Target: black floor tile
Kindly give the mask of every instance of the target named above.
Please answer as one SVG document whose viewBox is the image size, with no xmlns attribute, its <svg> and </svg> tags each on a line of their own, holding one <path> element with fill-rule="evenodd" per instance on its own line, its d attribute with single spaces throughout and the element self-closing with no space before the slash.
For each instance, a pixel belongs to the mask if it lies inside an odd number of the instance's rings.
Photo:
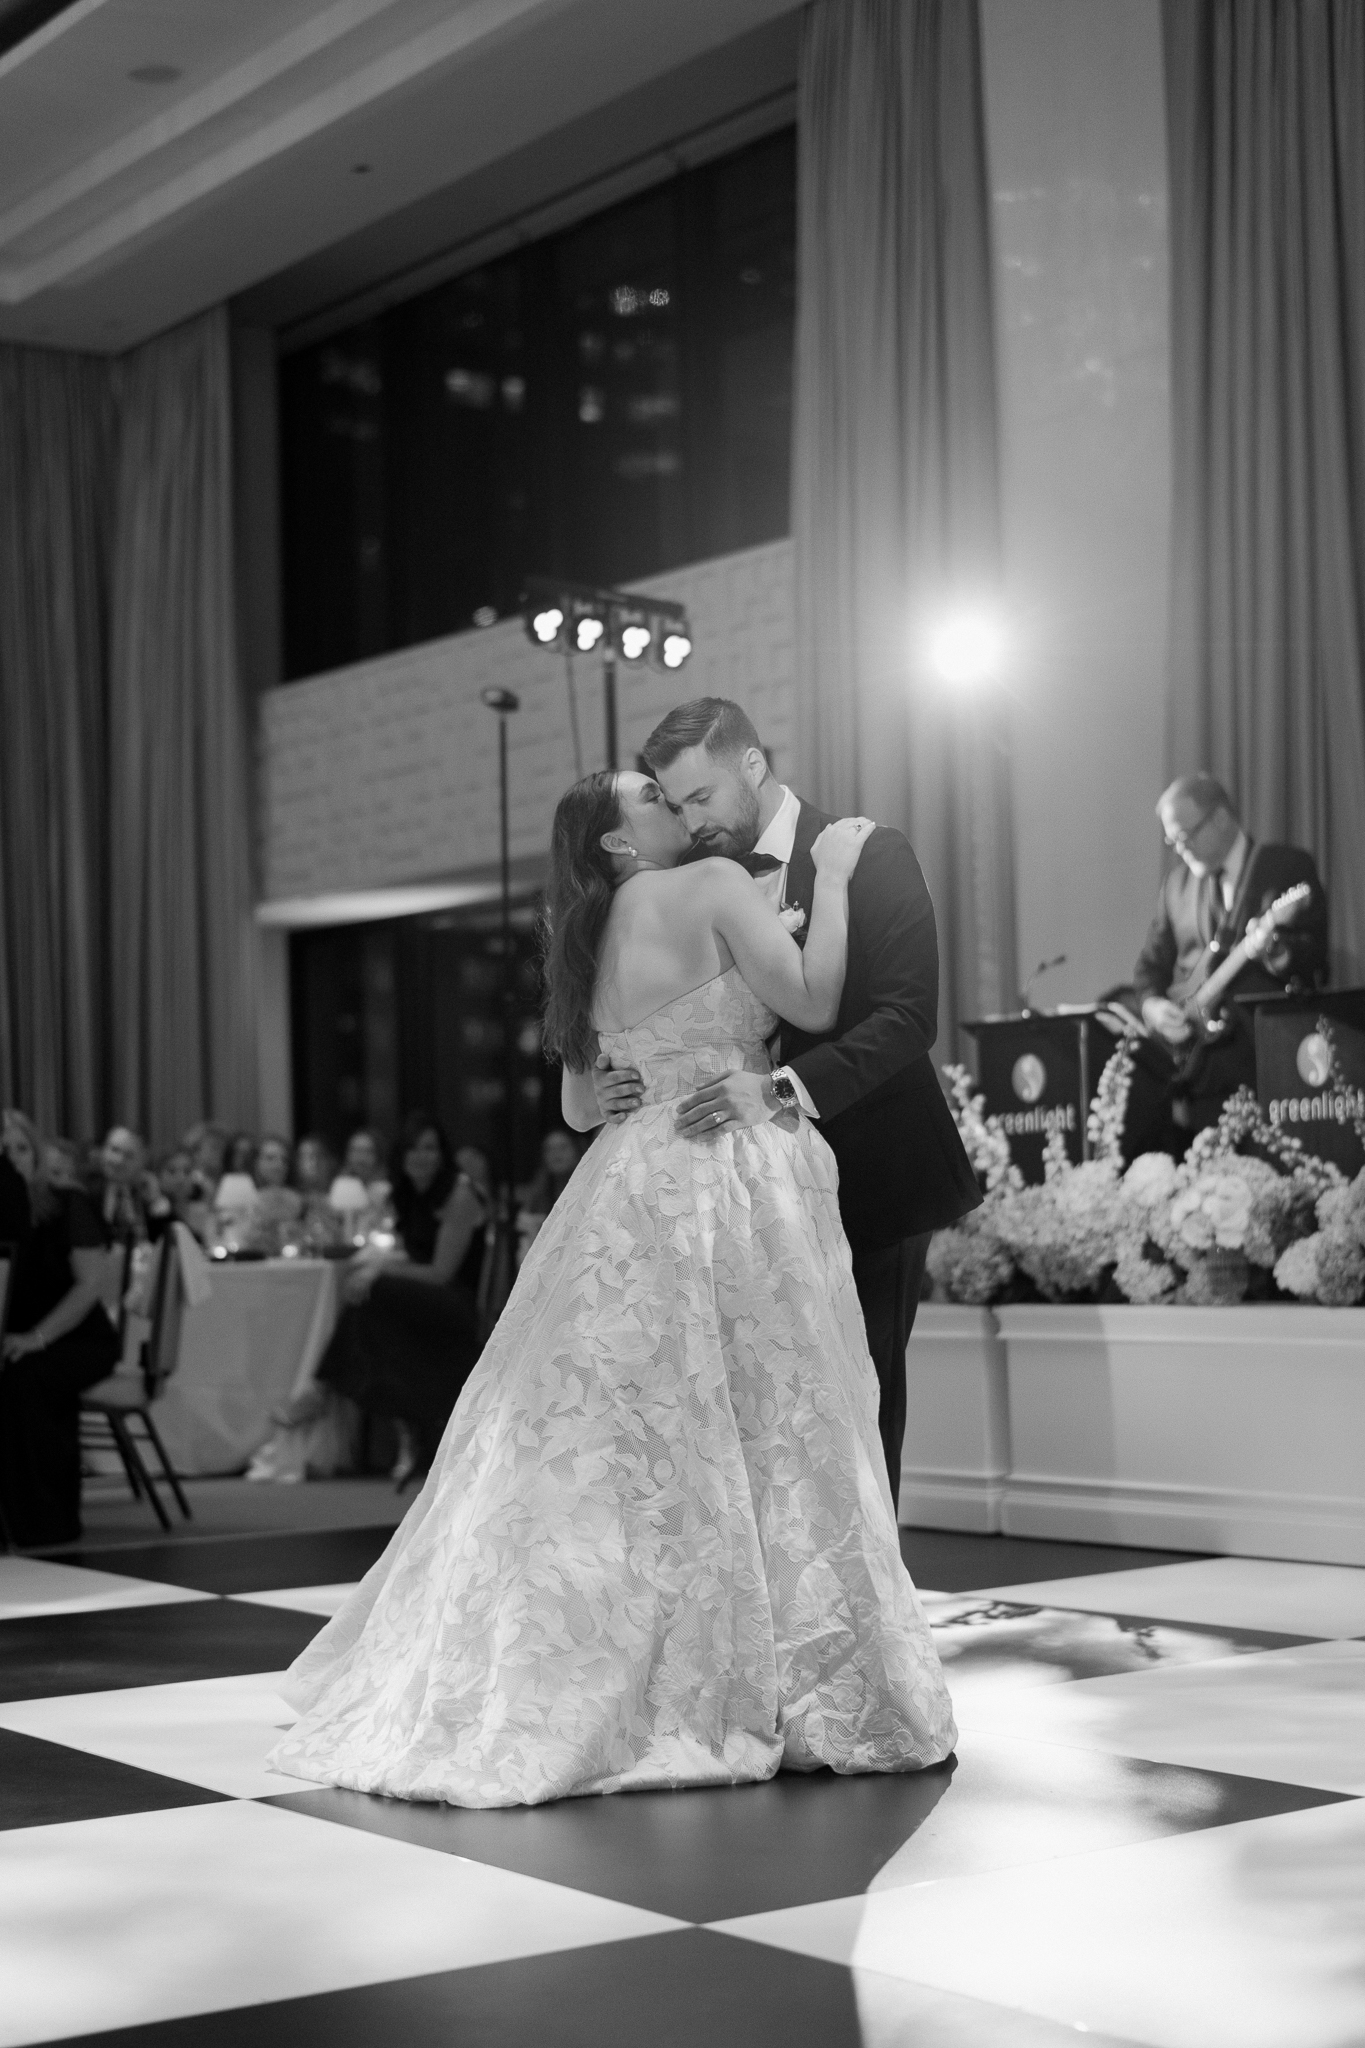
<svg viewBox="0 0 1365 2048">
<path fill-rule="evenodd" d="M 828 1773 L 781 1775 L 767 1785 L 573 1800 L 541 1807 L 475 1811 L 322 1788 L 276 1797 L 272 1804 L 696 1922 L 713 1922 L 863 1893 L 895 1860 L 895 1881 L 915 1884 L 1334 1803 L 1348 1795 L 996 1735 L 967 1733 L 950 1763 L 919 1775 L 840 1778 Z"/>
<path fill-rule="evenodd" d="M 766 1784 L 576 1799 L 533 1808 L 472 1810 L 323 1789 L 275 1797 L 273 1804 L 544 1879 L 686 1920 L 711 1921 L 860 1893 L 946 1794 L 954 1772 L 951 1762 L 926 1772 L 897 1776 L 836 1777 L 833 1773 L 783 1774 Z"/>
<path fill-rule="evenodd" d="M 962 1594 L 943 1602 L 931 1601 L 927 1610 L 959 1721 L 969 1719 L 973 1703 L 1010 1691 L 1069 1681 L 1142 1672 L 1175 1664 L 1186 1664 L 1299 1645 L 1318 1638 L 1068 1609 L 1030 1606 Z"/>
<path fill-rule="evenodd" d="M 0 1728 L 0 1831 L 217 1802 L 223 1795 L 55 1743 Z"/>
<path fill-rule="evenodd" d="M 319 1616 L 218 1600 L 10 1620 L 3 1623 L 0 1699 L 19 1700 L 280 1670 L 291 1663 L 323 1624 Z"/>
<path fill-rule="evenodd" d="M 1194 1561 L 1206 1554 L 1058 1542 L 1014 1537 L 905 1527 L 900 1530 L 902 1556 L 916 1584 L 930 1590 L 954 1592 Z"/>
<path fill-rule="evenodd" d="M 133 1547 L 69 1550 L 54 1556 L 57 1562 L 204 1591 L 229 1594 L 358 1581 L 378 1558 L 395 1532 L 388 1526 L 317 1532 L 279 1533 L 188 1542 L 153 1542 Z"/>
<path fill-rule="evenodd" d="M 271 2004 L 79 2037 L 92 2048 L 391 2048 L 703 2048 L 862 2048 L 866 2039 L 890 2040 L 887 2017 L 902 2048 L 1061 2048 L 1077 2039 L 1072 2029 L 982 2002 L 883 1978 L 861 1980 L 843 1966 L 696 1929 Z M 884 2025 L 866 2033 L 858 2010 L 860 1995 L 874 2003 Z M 1093 2048 L 1123 2048 L 1110 2038 L 1089 2034 Z"/>
</svg>

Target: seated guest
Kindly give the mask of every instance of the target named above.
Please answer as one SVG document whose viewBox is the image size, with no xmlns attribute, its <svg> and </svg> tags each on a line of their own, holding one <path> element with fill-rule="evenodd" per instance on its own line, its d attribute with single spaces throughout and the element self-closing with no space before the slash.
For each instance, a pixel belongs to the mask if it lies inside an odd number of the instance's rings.
<svg viewBox="0 0 1365 2048">
<path fill-rule="evenodd" d="M 88 1183 L 88 1192 L 101 1217 L 110 1241 L 127 1246 L 153 1241 L 164 1233 L 171 1209 L 154 1175 L 147 1170 L 145 1141 L 126 1127 L 115 1126 L 108 1133 L 101 1148 L 99 1170 Z"/>
<path fill-rule="evenodd" d="M 315 1197 L 325 1199 L 335 1174 L 335 1161 L 324 1139 L 319 1134 L 308 1134 L 299 1140 L 295 1148 L 293 1168 L 293 1186 L 304 1197 L 305 1203 Z"/>
<path fill-rule="evenodd" d="M 257 1148 L 254 1138 L 245 1133 L 239 1133 L 226 1141 L 222 1157 L 222 1170 L 215 1187 L 212 1199 L 215 1228 L 219 1238 L 230 1249 L 236 1247 L 254 1209 L 258 1191 L 254 1172 Z"/>
<path fill-rule="evenodd" d="M 303 1248 L 315 1254 L 340 1245 L 342 1234 L 341 1222 L 328 1197 L 335 1177 L 335 1159 L 324 1139 L 319 1134 L 308 1134 L 297 1142 L 294 1154 L 292 1182 L 302 1201 Z"/>
<path fill-rule="evenodd" d="M 118 1339 L 101 1302 L 107 1275 L 107 1235 L 89 1198 L 77 1188 L 53 1189 L 46 1176 L 44 1146 L 31 1121 L 12 1109 L 4 1113 L 1 1135 L 9 1163 L 24 1183 L 29 1225 L 19 1247 L 11 1288 L 0 1383 L 0 1502 L 13 1541 L 24 1548 L 74 1541 L 80 1534 L 79 1400 L 81 1393 L 114 1371 L 119 1361 Z"/>
<path fill-rule="evenodd" d="M 211 1203 L 225 1169 L 226 1153 L 230 1135 L 223 1126 L 209 1122 L 200 1122 L 191 1126 L 182 1137 L 181 1147 L 191 1158 L 198 1193 Z"/>
<path fill-rule="evenodd" d="M 579 1149 L 568 1130 L 555 1130 L 546 1134 L 541 1143 L 539 1171 L 530 1183 L 517 1190 L 516 1228 L 518 1241 L 517 1261 L 519 1265 L 575 1170 L 579 1160 Z"/>
<path fill-rule="evenodd" d="M 162 1158 L 156 1170 L 162 1197 L 168 1205 L 170 1220 L 183 1222 L 201 1243 L 208 1243 L 212 1221 L 212 1208 L 201 1190 L 191 1154 L 182 1147 L 177 1147 Z"/>
<path fill-rule="evenodd" d="M 283 1231 L 301 1220 L 304 1205 L 302 1196 L 288 1184 L 291 1170 L 291 1148 L 288 1139 L 273 1134 L 262 1137 L 256 1152 L 254 1198 L 245 1220 L 244 1243 L 250 1248 L 270 1252 L 279 1251 Z"/>
<path fill-rule="evenodd" d="M 1228 990 L 1227 1027 L 1194 1061 L 1189 1076 L 1168 1089 L 1171 1149 L 1181 1151 L 1194 1132 L 1216 1122 L 1225 1099 L 1241 1085 L 1255 1086 L 1254 1044 L 1249 1021 L 1231 998 L 1236 995 L 1310 989 L 1323 983 L 1327 967 L 1327 909 L 1325 893 L 1310 852 L 1292 845 L 1252 842 L 1228 792 L 1210 775 L 1203 772 L 1178 778 L 1163 794 L 1156 807 L 1167 843 L 1180 857 L 1162 883 L 1157 910 L 1135 968 L 1134 983 L 1146 1027 L 1177 1063 L 1197 1048 L 1197 1036 L 1184 1006 L 1241 940 L 1252 937 L 1253 956 Z M 1307 882 L 1312 893 L 1295 920 L 1257 940 L 1248 929 L 1290 886 Z"/>
<path fill-rule="evenodd" d="M 399 1248 L 381 1259 L 365 1252 L 352 1263 L 345 1285 L 346 1303 L 319 1370 L 318 1379 L 373 1413 L 393 1418 L 400 1426 L 399 1482 L 429 1465 L 452 1408 L 479 1352 L 477 1294 L 489 1204 L 470 1175 L 457 1169 L 445 1132 L 430 1117 L 411 1117 L 396 1150 L 392 1197 Z"/>
<path fill-rule="evenodd" d="M 72 1139 L 58 1138 L 48 1141 L 45 1154 L 46 1172 L 49 1185 L 55 1188 L 85 1188 L 82 1166 L 81 1147 Z"/>
<path fill-rule="evenodd" d="M 391 1194 L 391 1184 L 381 1171 L 379 1142 L 373 1130 L 362 1128 L 352 1133 L 347 1143 L 341 1170 L 331 1183 L 328 1196 L 331 1207 L 344 1219 L 344 1226 L 351 1235 L 362 1231 L 370 1218 L 379 1215 Z"/>
<path fill-rule="evenodd" d="M 0 1245 L 15 1247 L 28 1233 L 31 1221 L 27 1184 L 9 1157 L 8 1150 L 0 1145 Z"/>
</svg>

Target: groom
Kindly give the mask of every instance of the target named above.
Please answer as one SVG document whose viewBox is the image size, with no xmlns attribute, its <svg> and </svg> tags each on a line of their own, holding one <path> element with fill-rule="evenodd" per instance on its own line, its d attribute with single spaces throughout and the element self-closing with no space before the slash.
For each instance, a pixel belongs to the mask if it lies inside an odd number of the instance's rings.
<svg viewBox="0 0 1365 2048">
<path fill-rule="evenodd" d="M 718 1108 L 737 1124 L 757 1124 L 793 1103 L 817 1123 L 838 1161 L 841 1211 L 880 1391 L 879 1424 L 894 1499 L 897 1503 L 906 1420 L 906 1346 L 913 1324 L 930 1236 L 979 1205 L 980 1193 L 928 1055 L 937 1030 L 938 956 L 934 912 L 916 856 L 902 833 L 878 826 L 865 846 L 849 887 L 849 958 L 839 1014 L 829 1033 L 811 1034 L 781 1025 L 780 1065 L 769 1079 L 745 1072 L 729 1074 L 679 1103 L 679 1128 L 703 1128 Z M 811 844 L 830 819 L 775 780 L 753 725 L 740 705 L 714 696 L 683 704 L 667 715 L 646 741 L 643 757 L 693 837 L 694 858 L 725 854 L 746 866 L 777 907 L 811 912 L 815 875 Z M 599 1105 L 607 1118 L 628 1114 L 642 1098 L 636 1070 L 607 1068 L 595 1072 Z"/>
</svg>

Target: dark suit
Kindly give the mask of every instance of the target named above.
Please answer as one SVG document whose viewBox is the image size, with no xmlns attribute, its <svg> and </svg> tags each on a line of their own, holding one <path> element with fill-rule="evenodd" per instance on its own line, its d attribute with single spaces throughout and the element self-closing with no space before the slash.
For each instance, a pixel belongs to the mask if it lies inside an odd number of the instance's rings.
<svg viewBox="0 0 1365 2048">
<path fill-rule="evenodd" d="M 930 1234 L 979 1206 L 980 1192 L 929 1056 L 937 1032 L 938 950 L 933 907 L 915 854 L 901 832 L 879 826 L 868 839 L 850 884 L 848 964 L 838 1018 L 831 1032 L 813 1035 L 783 1024 L 780 1056 L 806 1087 L 819 1113 L 818 1128 L 835 1153 L 840 1173 L 840 1205 L 880 1388 L 879 1423 L 895 1500 L 898 1494 L 906 1414 L 905 1349 L 913 1322 Z M 811 912 L 816 875 L 810 847 L 829 818 L 802 801 L 786 880 L 785 899 Z"/>
<path fill-rule="evenodd" d="M 111 1183 L 102 1171 L 96 1171 L 86 1180 L 85 1189 L 96 1214 L 103 1224 L 110 1242 L 130 1245 L 141 1241 L 158 1242 L 166 1233 L 174 1219 L 168 1203 L 163 1214 L 154 1213 L 137 1183 Z"/>
<path fill-rule="evenodd" d="M 1278 930 L 1262 960 L 1249 962 L 1234 982 L 1228 996 L 1278 992 L 1293 984 L 1306 989 L 1322 984 L 1327 972 L 1327 908 L 1325 892 L 1312 857 L 1306 850 L 1286 844 L 1250 844 L 1231 908 L 1225 914 L 1211 878 L 1196 878 L 1183 861 L 1177 861 L 1162 883 L 1157 909 L 1135 967 L 1134 982 L 1139 1003 L 1152 995 L 1184 1000 L 1221 965 L 1254 920 L 1291 886 L 1306 881 L 1314 893 L 1294 922 Z M 1181 1126 L 1194 1131 L 1216 1121 L 1224 1100 L 1240 1085 L 1255 1086 L 1254 1041 L 1246 1016 L 1229 1000 L 1227 1033 L 1209 1048 L 1198 1076 L 1185 1093 L 1189 1111 Z"/>
</svg>

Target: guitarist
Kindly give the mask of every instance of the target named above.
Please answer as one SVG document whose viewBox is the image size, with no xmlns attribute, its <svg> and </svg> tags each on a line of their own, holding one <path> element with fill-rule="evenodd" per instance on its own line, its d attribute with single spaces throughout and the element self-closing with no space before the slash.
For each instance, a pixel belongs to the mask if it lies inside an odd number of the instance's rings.
<svg viewBox="0 0 1365 2048">
<path fill-rule="evenodd" d="M 1194 1030 L 1182 1006 L 1246 937 L 1255 919 L 1292 885 L 1306 882 L 1313 892 L 1294 921 L 1252 942 L 1252 956 L 1229 995 L 1311 989 L 1324 981 L 1327 967 L 1327 910 L 1325 893 L 1311 854 L 1293 845 L 1252 842 L 1226 789 L 1206 771 L 1177 778 L 1156 805 L 1167 844 L 1179 857 L 1163 881 L 1156 913 L 1135 967 L 1134 982 L 1147 1029 L 1177 1056 L 1193 1048 Z M 1226 1030 L 1210 1044 L 1188 1080 L 1167 1091 L 1174 1149 L 1183 1149 L 1194 1132 L 1215 1122 L 1227 1097 L 1242 1083 L 1255 1087 L 1254 1045 L 1248 1018 L 1229 999 Z"/>
</svg>

